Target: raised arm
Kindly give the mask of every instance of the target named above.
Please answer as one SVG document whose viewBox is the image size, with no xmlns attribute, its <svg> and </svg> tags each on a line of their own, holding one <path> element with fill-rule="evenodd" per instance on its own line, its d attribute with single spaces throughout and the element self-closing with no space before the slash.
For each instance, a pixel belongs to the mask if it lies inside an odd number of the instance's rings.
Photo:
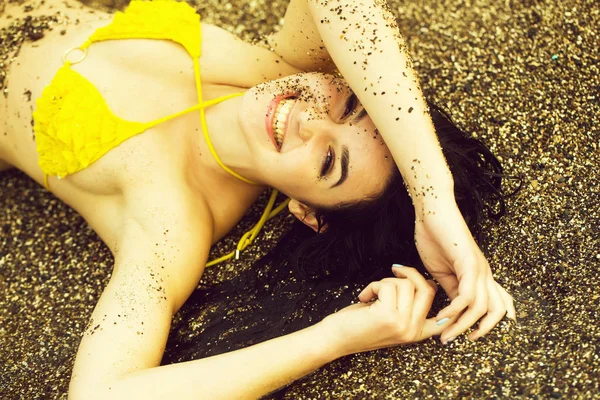
<svg viewBox="0 0 600 400">
<path fill-rule="evenodd" d="M 470 335 L 470 339 L 476 339 L 490 331 L 505 313 L 515 318 L 512 297 L 494 281 L 489 265 L 473 239 L 455 201 L 453 179 L 443 155 L 409 55 L 392 14 L 382 0 L 292 0 L 286 14 L 286 21 L 281 31 L 269 38 L 271 45 L 289 64 L 309 70 L 330 70 L 333 61 L 358 97 L 378 129 L 391 152 L 412 198 L 416 216 L 415 237 L 417 248 L 426 267 L 454 301 L 436 317 L 442 323 L 461 314 L 455 324 L 447 324 L 441 339 L 444 343 L 466 330 L 482 317 L 478 330 Z"/>
<path fill-rule="evenodd" d="M 293 66 L 307 70 L 330 70 L 337 67 L 358 97 L 385 140 L 409 189 L 415 206 L 422 215 L 431 199 L 421 195 L 420 187 L 426 182 L 428 187 L 434 186 L 438 200 L 454 203 L 452 176 L 443 155 L 409 56 L 393 16 L 384 6 L 383 1 L 369 0 L 292 0 L 288 8 L 283 28 L 268 40 L 274 50 Z"/>
</svg>

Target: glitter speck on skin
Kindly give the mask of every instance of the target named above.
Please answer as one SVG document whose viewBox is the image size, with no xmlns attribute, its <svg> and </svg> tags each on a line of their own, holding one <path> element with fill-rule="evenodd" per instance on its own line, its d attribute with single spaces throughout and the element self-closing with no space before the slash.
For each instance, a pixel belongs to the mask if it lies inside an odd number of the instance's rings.
<svg viewBox="0 0 600 400">
<path fill-rule="evenodd" d="M 463 336 L 444 346 L 433 340 L 411 346 L 366 353 L 343 358 L 302 379 L 269 398 L 469 398 L 598 398 L 600 377 L 600 302 L 599 287 L 600 165 L 598 32 L 600 17 L 597 4 L 590 0 L 534 1 L 449 0 L 404 2 L 387 2 L 396 16 L 428 99 L 446 109 L 458 125 L 487 143 L 502 162 L 508 175 L 524 177 L 521 191 L 508 200 L 509 216 L 484 228 L 489 232 L 486 250 L 496 278 L 516 297 L 518 325 L 504 320 L 492 333 L 472 344 Z M 88 318 L 111 273 L 112 255 L 99 239 L 75 213 L 22 174 L 14 171 L 0 173 L 0 388 L 1 399 L 44 398 L 65 398 L 76 349 L 85 330 L 101 329 L 102 321 L 90 322 Z M 203 0 L 196 6 L 205 22 L 221 25 L 246 40 L 256 40 L 272 31 L 284 15 L 286 1 Z M 289 225 L 289 218 L 276 220 L 239 261 L 208 269 L 201 285 L 207 287 L 237 274 L 266 252 Z M 13 28 L 0 32 L 0 88 L 4 89 L 4 71 L 21 37 L 31 40 L 41 36 L 55 15 L 28 22 L 16 21 Z M 213 255 L 225 253 L 261 211 L 256 206 L 239 227 L 214 248 Z M 200 321 L 193 321 L 183 335 L 194 336 Z M 124 4 L 122 0 L 101 0 L 110 6 Z M 509 190 L 518 184 L 508 181 Z"/>
</svg>

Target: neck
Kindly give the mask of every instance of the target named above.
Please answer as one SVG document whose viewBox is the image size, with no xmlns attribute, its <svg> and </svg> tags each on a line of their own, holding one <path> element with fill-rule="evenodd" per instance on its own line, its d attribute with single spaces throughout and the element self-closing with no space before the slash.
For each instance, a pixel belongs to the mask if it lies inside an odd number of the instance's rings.
<svg viewBox="0 0 600 400">
<path fill-rule="evenodd" d="M 259 182 L 259 177 L 254 176 L 254 168 L 251 162 L 252 158 L 249 155 L 249 150 L 237 118 L 242 101 L 242 97 L 233 97 L 204 109 L 209 139 L 216 154 L 222 163 L 228 168 L 242 177 L 255 183 Z M 220 165 L 212 154 L 201 128 L 193 132 L 192 144 L 200 151 L 192 151 L 191 154 L 194 160 L 193 165 L 200 164 L 208 168 L 217 176 L 223 179 L 238 181 L 250 186 L 257 186 L 246 182 L 227 171 Z M 233 93 L 239 93 L 241 89 L 228 87 L 225 91 L 222 87 L 214 93 L 210 90 L 204 101 Z"/>
</svg>

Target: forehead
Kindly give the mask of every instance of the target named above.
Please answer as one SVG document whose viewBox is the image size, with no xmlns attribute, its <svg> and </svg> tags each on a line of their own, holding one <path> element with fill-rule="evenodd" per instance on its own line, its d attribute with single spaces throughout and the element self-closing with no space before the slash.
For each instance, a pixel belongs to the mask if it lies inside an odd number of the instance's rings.
<svg viewBox="0 0 600 400">
<path fill-rule="evenodd" d="M 353 200 L 376 195 L 382 192 L 395 166 L 392 156 L 379 133 L 367 115 L 357 126 L 353 126 L 354 129 L 347 129 L 339 139 L 340 145 L 347 146 L 349 155 L 348 172 L 348 177 L 344 185 L 339 186 L 345 190 L 356 193 L 357 197 Z"/>
<path fill-rule="evenodd" d="M 331 207 L 342 204 L 358 202 L 372 197 L 376 197 L 382 193 L 395 167 L 393 159 L 388 149 L 370 121 L 366 116 L 359 126 L 350 127 L 346 126 L 338 130 L 336 150 L 335 156 L 337 165 L 335 171 L 323 185 L 318 196 L 319 200 L 315 199 L 322 206 Z M 347 178 L 340 186 L 332 187 L 338 180 L 341 174 L 342 151 L 343 147 L 347 148 L 349 157 Z"/>
</svg>

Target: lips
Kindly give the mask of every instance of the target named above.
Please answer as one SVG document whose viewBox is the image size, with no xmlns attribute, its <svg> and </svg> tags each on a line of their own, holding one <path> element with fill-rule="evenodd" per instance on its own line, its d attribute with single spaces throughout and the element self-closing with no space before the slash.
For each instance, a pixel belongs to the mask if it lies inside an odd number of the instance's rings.
<svg viewBox="0 0 600 400">
<path fill-rule="evenodd" d="M 276 96 L 269 104 L 265 118 L 266 130 L 269 137 L 276 150 L 279 152 L 281 149 L 277 142 L 275 138 L 274 124 L 275 122 L 276 112 L 281 103 L 287 99 L 295 97 L 295 94 L 290 93 L 290 94 Z M 284 137 L 287 130 L 288 124 L 291 114 L 291 110 L 288 115 L 285 123 L 284 132 Z"/>
</svg>

